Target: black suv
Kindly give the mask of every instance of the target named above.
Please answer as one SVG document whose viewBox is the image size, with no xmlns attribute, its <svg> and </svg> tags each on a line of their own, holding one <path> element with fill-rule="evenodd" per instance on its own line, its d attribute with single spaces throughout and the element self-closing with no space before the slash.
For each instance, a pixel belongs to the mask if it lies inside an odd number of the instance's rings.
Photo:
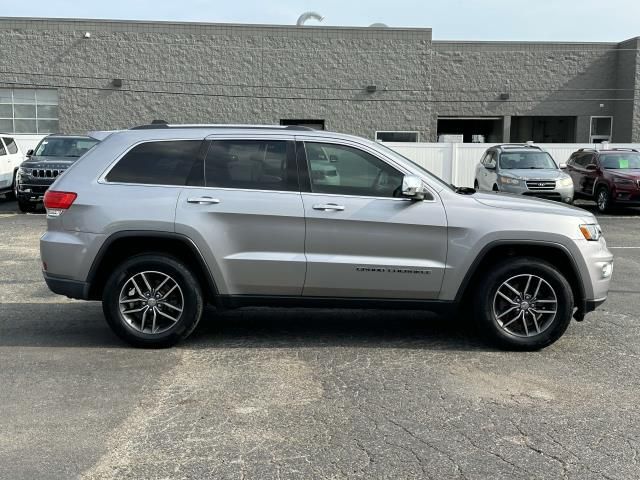
<svg viewBox="0 0 640 480">
<path fill-rule="evenodd" d="M 23 212 L 32 211 L 42 202 L 46 191 L 56 178 L 60 175 L 79 158 L 87 152 L 98 143 L 97 139 L 87 136 L 56 135 L 48 136 L 41 140 L 35 149 L 27 151 L 27 159 L 23 162 L 18 170 L 16 178 L 15 189 L 19 209 Z"/>
</svg>

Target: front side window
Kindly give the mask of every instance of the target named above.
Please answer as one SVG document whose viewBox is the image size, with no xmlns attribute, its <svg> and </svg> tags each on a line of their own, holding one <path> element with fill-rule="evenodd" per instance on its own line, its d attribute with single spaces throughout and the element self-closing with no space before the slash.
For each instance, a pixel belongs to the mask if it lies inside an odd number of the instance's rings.
<svg viewBox="0 0 640 480">
<path fill-rule="evenodd" d="M 34 156 L 63 157 L 67 157 L 78 158 L 88 152 L 92 147 L 98 143 L 98 140 L 90 138 L 85 139 L 81 138 L 53 138 L 47 137 L 39 143 L 34 152 Z"/>
<path fill-rule="evenodd" d="M 216 140 L 211 142 L 205 161 L 205 179 L 206 187 L 285 191 L 299 191 L 295 155 L 295 146 L 293 141 L 273 140 Z"/>
<path fill-rule="evenodd" d="M 500 168 L 504 170 L 517 169 L 558 169 L 552 157 L 548 153 L 538 151 L 536 152 L 514 152 L 502 153 L 500 156 Z"/>
<path fill-rule="evenodd" d="M 612 153 L 605 154 L 600 157 L 600 161 L 603 168 L 608 169 L 620 170 L 631 169 L 640 169 L 640 153 L 630 152 L 621 153 L 612 154 Z"/>
<path fill-rule="evenodd" d="M 401 197 L 402 183 L 404 175 L 385 162 L 366 152 L 349 146 L 323 143 L 306 142 L 305 148 L 312 192 L 318 193 L 378 197 Z"/>
<path fill-rule="evenodd" d="M 9 153 L 10 154 L 14 154 L 18 153 L 18 148 L 13 138 L 3 137 L 3 140 Z"/>
<path fill-rule="evenodd" d="M 191 185 L 197 186 L 202 184 L 203 168 L 200 158 L 200 148 L 203 142 L 199 140 L 182 140 L 178 141 L 162 141 L 142 143 L 131 149 L 106 176 L 106 180 L 110 182 L 158 185 L 174 185 L 178 186 Z"/>
</svg>

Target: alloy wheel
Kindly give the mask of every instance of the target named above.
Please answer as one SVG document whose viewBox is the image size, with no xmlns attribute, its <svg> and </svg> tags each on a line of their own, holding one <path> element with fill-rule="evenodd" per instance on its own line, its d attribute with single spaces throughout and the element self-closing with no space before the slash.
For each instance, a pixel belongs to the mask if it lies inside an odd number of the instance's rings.
<svg viewBox="0 0 640 480">
<path fill-rule="evenodd" d="M 605 211 L 608 205 L 608 194 L 606 190 L 602 189 L 601 189 L 598 194 L 597 201 L 597 205 L 600 211 Z"/>
<path fill-rule="evenodd" d="M 138 332 L 148 334 L 161 334 L 171 329 L 181 318 L 184 308 L 184 296 L 182 290 L 174 278 L 164 273 L 155 271 L 144 271 L 134 275 L 125 282 L 120 292 L 119 299 L 119 308 L 122 316 L 130 328 Z"/>
<path fill-rule="evenodd" d="M 551 285 L 541 277 L 531 274 L 522 274 L 510 278 L 501 284 L 494 295 L 493 304 L 493 316 L 498 325 L 509 334 L 520 337 L 530 337 L 541 334 L 551 326 L 556 317 L 558 302 L 556 293 Z"/>
</svg>

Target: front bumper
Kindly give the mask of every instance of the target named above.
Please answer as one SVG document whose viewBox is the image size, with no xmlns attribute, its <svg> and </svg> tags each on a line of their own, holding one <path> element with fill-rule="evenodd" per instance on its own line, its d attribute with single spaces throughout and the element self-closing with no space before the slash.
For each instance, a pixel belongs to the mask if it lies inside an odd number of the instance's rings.
<svg viewBox="0 0 640 480">
<path fill-rule="evenodd" d="M 579 311 L 576 317 L 579 321 L 587 313 L 593 311 L 600 305 L 606 301 L 610 287 L 613 274 L 613 268 L 614 258 L 612 253 L 608 249 L 603 237 L 599 241 L 595 242 L 580 239 L 575 241 L 585 263 L 587 271 L 582 273 L 582 279 L 583 283 L 589 283 L 585 286 L 591 287 L 585 289 L 586 297 L 584 300 L 584 305 L 579 306 Z"/>
<path fill-rule="evenodd" d="M 502 184 L 499 189 L 504 192 L 545 199 L 559 201 L 566 203 L 571 203 L 574 198 L 574 187 L 556 187 L 555 189 L 545 190 L 538 190 L 530 189 L 525 185 L 516 185 Z"/>
<path fill-rule="evenodd" d="M 37 179 L 20 175 L 17 178 L 16 192 L 20 201 L 25 202 L 31 202 L 35 203 L 43 201 L 44 195 L 48 189 L 53 183 L 55 179 Z"/>
</svg>

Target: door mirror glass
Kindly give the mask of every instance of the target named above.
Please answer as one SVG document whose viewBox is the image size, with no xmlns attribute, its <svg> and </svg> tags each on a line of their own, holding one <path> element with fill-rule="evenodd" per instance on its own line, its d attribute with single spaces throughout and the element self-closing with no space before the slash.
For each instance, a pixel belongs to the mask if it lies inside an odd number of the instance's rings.
<svg viewBox="0 0 640 480">
<path fill-rule="evenodd" d="M 32 149 L 30 149 L 28 150 L 26 155 L 28 156 L 32 156 L 34 154 L 34 150 Z"/>
<path fill-rule="evenodd" d="M 423 200 L 430 195 L 429 194 L 427 189 L 423 182 L 419 177 L 411 175 L 407 175 L 403 177 L 402 188 L 402 195 L 409 198 L 416 200 Z"/>
</svg>

